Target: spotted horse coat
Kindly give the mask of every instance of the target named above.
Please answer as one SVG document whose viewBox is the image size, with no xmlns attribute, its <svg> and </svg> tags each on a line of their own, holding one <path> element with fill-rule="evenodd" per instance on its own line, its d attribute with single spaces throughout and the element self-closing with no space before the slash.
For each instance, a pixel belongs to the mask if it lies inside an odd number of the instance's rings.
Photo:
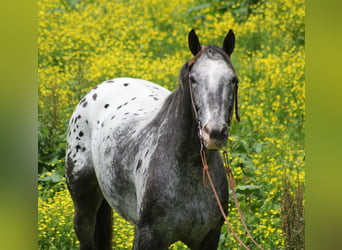
<svg viewBox="0 0 342 250">
<path fill-rule="evenodd" d="M 201 162 L 199 157 L 200 141 L 189 94 L 189 65 L 185 63 L 180 72 L 180 86 L 173 93 L 149 81 L 130 78 L 118 78 L 106 81 L 92 89 L 78 104 L 70 120 L 67 139 L 66 168 L 67 184 L 73 200 L 75 209 L 74 225 L 81 249 L 111 249 L 111 212 L 112 208 L 135 226 L 134 249 L 165 249 L 176 241 L 181 240 L 192 249 L 216 249 L 223 220 L 211 191 L 203 185 Z M 231 65 L 229 57 L 224 51 L 216 46 L 209 46 L 205 51 L 200 51 L 201 46 L 193 31 L 189 35 L 189 44 L 193 54 L 203 53 L 193 67 L 193 76 L 203 76 L 195 71 L 201 71 L 200 65 L 213 68 L 218 66 L 229 69 L 222 78 L 215 76 L 212 81 L 231 81 L 235 76 L 235 72 Z M 228 194 L 227 190 L 228 186 L 221 158 L 218 151 L 206 149 L 211 175 L 225 210 L 227 210 Z M 198 102 L 200 117 L 205 108 Z M 230 108 L 233 101 L 231 97 L 226 100 Z M 231 113 L 223 114 L 224 119 L 231 117 Z M 206 127 L 203 132 L 209 133 L 210 129 Z M 230 89 L 225 86 L 227 94 Z M 225 130 L 224 137 L 228 137 Z"/>
</svg>

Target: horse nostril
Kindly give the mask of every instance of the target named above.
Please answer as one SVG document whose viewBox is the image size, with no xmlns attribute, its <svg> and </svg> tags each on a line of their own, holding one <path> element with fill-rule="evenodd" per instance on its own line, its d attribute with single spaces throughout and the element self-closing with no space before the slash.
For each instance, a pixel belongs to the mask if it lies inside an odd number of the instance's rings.
<svg viewBox="0 0 342 250">
<path fill-rule="evenodd" d="M 219 127 L 213 126 L 210 125 L 212 124 L 207 124 L 203 127 L 203 131 L 205 135 L 213 139 L 217 139 L 222 140 L 227 138 L 228 136 L 228 129 L 226 125 L 218 126 Z"/>
<path fill-rule="evenodd" d="M 203 138 L 207 140 L 211 139 L 216 140 L 226 140 L 228 136 L 228 126 L 225 124 L 224 124 L 220 126 L 216 126 L 210 123 L 207 123 L 203 128 Z"/>
<path fill-rule="evenodd" d="M 210 135 L 211 131 L 211 130 L 208 125 L 207 123 L 203 128 L 203 132 L 209 135 Z"/>
<path fill-rule="evenodd" d="M 225 125 L 224 124 L 221 128 L 220 132 L 221 136 L 226 138 L 227 136 L 228 138 L 228 127 Z"/>
</svg>

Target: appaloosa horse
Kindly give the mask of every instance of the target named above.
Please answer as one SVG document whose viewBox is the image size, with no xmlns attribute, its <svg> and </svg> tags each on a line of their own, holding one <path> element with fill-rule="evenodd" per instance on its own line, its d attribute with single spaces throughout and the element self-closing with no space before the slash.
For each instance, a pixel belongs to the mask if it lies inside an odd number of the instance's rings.
<svg viewBox="0 0 342 250">
<path fill-rule="evenodd" d="M 215 45 L 201 46 L 196 34 L 192 29 L 188 37 L 189 47 L 194 57 L 181 68 L 178 87 L 173 93 L 155 84 L 144 80 L 129 78 L 118 78 L 106 81 L 92 89 L 79 103 L 70 119 L 67 142 L 66 171 L 67 182 L 75 207 L 74 227 L 82 249 L 111 249 L 112 233 L 112 208 L 135 226 L 134 250 L 154 250 L 165 249 L 178 240 L 182 241 L 192 249 L 217 249 L 223 219 L 211 190 L 202 183 L 202 166 L 199 152 L 201 145 L 204 145 L 210 172 L 225 211 L 227 211 L 228 195 L 228 185 L 223 164 L 218 150 L 226 144 L 228 129 L 232 116 L 234 103 L 237 117 L 237 88 L 238 80 L 230 58 L 234 49 L 235 39 L 234 33 L 230 30 L 224 40 L 222 49 Z"/>
</svg>

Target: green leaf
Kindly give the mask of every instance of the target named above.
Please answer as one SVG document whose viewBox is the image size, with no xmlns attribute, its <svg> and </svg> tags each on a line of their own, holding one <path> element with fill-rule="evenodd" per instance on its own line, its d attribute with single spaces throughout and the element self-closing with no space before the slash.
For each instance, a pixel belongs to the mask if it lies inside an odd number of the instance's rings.
<svg viewBox="0 0 342 250">
<path fill-rule="evenodd" d="M 243 186 L 238 186 L 237 185 L 236 190 L 242 190 L 240 191 L 249 190 L 257 190 L 261 188 L 261 186 L 257 185 L 241 185 Z"/>
<path fill-rule="evenodd" d="M 62 181 L 62 176 L 56 172 L 52 172 L 51 175 L 46 176 L 38 178 L 38 181 L 43 182 L 57 183 Z"/>
<path fill-rule="evenodd" d="M 240 186 L 237 186 L 235 189 L 235 190 L 238 196 L 240 194 L 243 195 L 248 195 L 256 191 L 259 191 L 261 187 L 262 186 L 254 185 L 244 185 Z"/>
<path fill-rule="evenodd" d="M 255 148 L 256 153 L 258 153 L 258 155 L 261 151 L 263 147 L 263 143 L 256 143 Z"/>
</svg>

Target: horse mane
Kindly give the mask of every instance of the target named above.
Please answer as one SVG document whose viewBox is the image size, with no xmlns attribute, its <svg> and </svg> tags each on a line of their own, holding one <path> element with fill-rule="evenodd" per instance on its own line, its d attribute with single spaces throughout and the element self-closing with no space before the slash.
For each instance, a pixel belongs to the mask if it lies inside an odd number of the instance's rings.
<svg viewBox="0 0 342 250">
<path fill-rule="evenodd" d="M 180 71 L 178 79 L 179 79 L 179 83 L 181 83 L 185 80 L 184 79 L 186 72 L 188 72 L 188 62 L 187 62 L 181 67 Z"/>
</svg>

